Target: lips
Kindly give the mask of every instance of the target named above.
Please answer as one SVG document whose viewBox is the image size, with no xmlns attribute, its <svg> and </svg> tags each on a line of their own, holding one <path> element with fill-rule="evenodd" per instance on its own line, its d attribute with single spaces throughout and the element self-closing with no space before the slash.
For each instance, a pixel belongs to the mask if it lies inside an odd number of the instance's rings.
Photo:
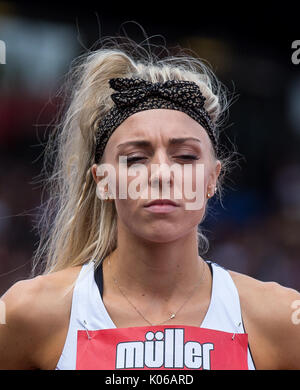
<svg viewBox="0 0 300 390">
<path fill-rule="evenodd" d="M 146 204 L 144 207 L 148 207 L 156 205 L 158 206 L 169 205 L 177 207 L 180 206 L 177 203 L 171 200 L 167 199 L 156 199 Z"/>
</svg>

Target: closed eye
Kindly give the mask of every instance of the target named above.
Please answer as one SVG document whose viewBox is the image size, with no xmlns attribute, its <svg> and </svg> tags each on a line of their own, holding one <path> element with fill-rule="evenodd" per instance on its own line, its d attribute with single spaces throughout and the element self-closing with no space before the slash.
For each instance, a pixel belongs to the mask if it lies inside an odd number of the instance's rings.
<svg viewBox="0 0 300 390">
<path fill-rule="evenodd" d="M 180 156 L 176 156 L 179 158 L 190 160 L 198 160 L 198 157 L 195 155 L 182 155 Z"/>
<path fill-rule="evenodd" d="M 182 155 L 174 157 L 179 158 L 186 160 L 198 160 L 199 158 L 195 155 Z M 129 164 L 137 161 L 145 159 L 147 157 L 138 156 L 134 156 L 136 157 L 127 157 L 127 163 L 129 163 Z"/>
<path fill-rule="evenodd" d="M 128 164 L 129 163 L 137 161 L 142 160 L 146 157 L 128 157 L 127 160 Z"/>
</svg>

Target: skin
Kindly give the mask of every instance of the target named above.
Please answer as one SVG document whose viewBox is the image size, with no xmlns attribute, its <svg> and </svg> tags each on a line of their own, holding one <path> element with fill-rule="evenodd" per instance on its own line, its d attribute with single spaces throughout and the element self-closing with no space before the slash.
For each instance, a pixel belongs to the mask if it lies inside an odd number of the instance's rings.
<svg viewBox="0 0 300 390">
<path fill-rule="evenodd" d="M 202 207 L 198 210 L 189 211 L 184 208 L 187 198 L 178 199 L 179 206 L 173 213 L 160 215 L 148 213 L 143 208 L 148 199 L 114 199 L 118 216 L 118 247 L 103 261 L 104 292 L 103 301 L 110 316 L 117 327 L 140 326 L 148 325 L 143 318 L 123 296 L 114 282 L 115 278 L 131 302 L 142 312 L 145 318 L 154 324 L 164 321 L 186 301 L 174 318 L 165 323 L 199 326 L 203 320 L 210 302 L 212 279 L 207 265 L 198 254 L 196 235 L 198 225 L 203 218 L 208 197 Z M 77 266 L 47 275 L 21 281 L 12 286 L 2 298 L 6 306 L 6 325 L 0 325 L 0 369 L 55 369 L 63 348 L 68 329 L 73 290 L 69 288 L 77 277 L 81 267 Z M 139 162 L 145 165 L 149 174 L 147 179 L 151 188 L 150 165 L 165 163 L 170 165 L 176 162 L 180 164 L 186 163 L 181 155 L 197 155 L 197 160 L 188 160 L 194 167 L 190 180 L 195 184 L 195 165 L 204 163 L 204 193 L 213 193 L 222 165 L 212 154 L 210 140 L 205 130 L 186 114 L 171 110 L 151 110 L 132 115 L 118 127 L 110 138 L 105 150 L 104 161 L 111 164 L 119 171 L 118 154 L 143 157 Z M 291 319 L 294 311 L 292 303 L 300 300 L 300 295 L 297 291 L 272 282 L 262 282 L 245 275 L 229 271 L 238 289 L 244 323 L 255 364 L 257 369 L 300 369 L 300 325 Z M 123 142 L 143 139 L 152 144 L 148 147 L 134 146 L 119 147 Z M 186 141 L 182 144 L 170 145 L 169 139 L 195 136 L 200 141 Z M 96 175 L 97 165 L 92 165 L 92 171 L 96 184 L 103 178 Z M 164 179 L 157 170 L 160 189 Z M 134 179 L 128 176 L 128 184 Z M 171 189 L 175 182 L 171 177 Z"/>
</svg>

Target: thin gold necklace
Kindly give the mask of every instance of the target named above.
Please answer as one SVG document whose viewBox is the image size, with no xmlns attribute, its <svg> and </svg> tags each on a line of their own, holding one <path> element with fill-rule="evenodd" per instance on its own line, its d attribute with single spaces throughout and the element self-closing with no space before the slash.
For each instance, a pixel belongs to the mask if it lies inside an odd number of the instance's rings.
<svg viewBox="0 0 300 390">
<path fill-rule="evenodd" d="M 192 292 L 179 308 L 176 312 L 171 313 L 170 317 L 166 320 L 160 323 L 156 324 L 151 323 L 137 308 L 129 299 L 119 285 L 116 279 L 112 276 L 114 282 L 121 293 L 128 302 L 135 310 L 146 322 L 152 326 L 156 326 L 164 324 L 170 320 L 175 318 L 176 316 L 183 307 L 191 298 L 194 294 L 197 288 L 202 282 L 204 277 L 205 271 L 205 265 L 203 261 L 203 266 L 204 268 L 201 274 L 200 282 L 196 285 Z M 111 265 L 109 257 L 108 259 L 108 263 L 111 271 Z"/>
</svg>

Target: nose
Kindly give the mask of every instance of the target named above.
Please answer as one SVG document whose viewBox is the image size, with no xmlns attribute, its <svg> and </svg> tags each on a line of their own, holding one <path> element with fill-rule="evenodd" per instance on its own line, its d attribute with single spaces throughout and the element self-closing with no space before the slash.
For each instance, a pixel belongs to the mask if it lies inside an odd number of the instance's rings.
<svg viewBox="0 0 300 390">
<path fill-rule="evenodd" d="M 150 188 L 159 189 L 170 188 L 173 184 L 174 180 L 174 174 L 172 170 L 170 170 L 170 162 L 168 157 L 166 153 L 161 151 L 155 154 L 151 162 L 150 167 L 149 178 L 149 182 Z"/>
</svg>

